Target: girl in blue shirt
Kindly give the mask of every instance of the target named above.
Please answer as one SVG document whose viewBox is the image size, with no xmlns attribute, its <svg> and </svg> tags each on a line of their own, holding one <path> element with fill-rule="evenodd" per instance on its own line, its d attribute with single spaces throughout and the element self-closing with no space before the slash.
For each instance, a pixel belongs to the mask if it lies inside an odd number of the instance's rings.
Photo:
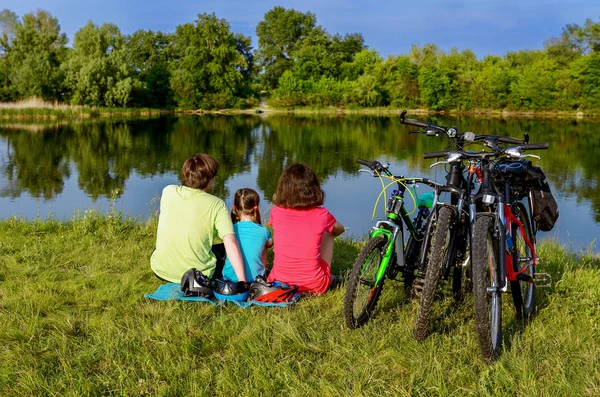
<svg viewBox="0 0 600 397">
<path fill-rule="evenodd" d="M 255 279 L 257 275 L 264 275 L 267 256 L 267 249 L 273 246 L 273 242 L 270 231 L 264 227 L 261 223 L 259 204 L 260 199 L 258 194 L 255 190 L 247 188 L 243 188 L 236 191 L 234 198 L 234 203 L 231 214 L 235 235 L 239 243 L 245 267 L 246 280 L 249 284 Z M 229 260 L 227 258 L 223 271 L 223 279 L 230 281 L 238 281 L 237 277 Z"/>
</svg>

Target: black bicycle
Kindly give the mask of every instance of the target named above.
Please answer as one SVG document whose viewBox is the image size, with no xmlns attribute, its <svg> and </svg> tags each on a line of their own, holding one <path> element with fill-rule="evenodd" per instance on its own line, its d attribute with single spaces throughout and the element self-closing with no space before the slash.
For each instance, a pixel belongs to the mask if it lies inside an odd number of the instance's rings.
<svg viewBox="0 0 600 397">
<path fill-rule="evenodd" d="M 347 281 L 343 307 L 343 313 L 348 327 L 353 329 L 361 326 L 368 322 L 380 298 L 386 279 L 395 279 L 400 273 L 407 291 L 411 288 L 415 277 L 415 273 L 425 259 L 421 256 L 423 240 L 428 222 L 431 204 L 428 200 L 418 200 L 415 196 L 416 206 L 416 215 L 412 220 L 404 204 L 404 197 L 408 186 L 420 183 L 436 188 L 438 184 L 426 178 L 405 178 L 401 176 L 395 176 L 389 171 L 388 167 L 376 161 L 357 159 L 358 163 L 366 166 L 372 171 L 372 175 L 389 179 L 396 182 L 397 187 L 390 196 L 386 208 L 386 220 L 379 220 L 371 230 L 369 238 L 361 250 L 353 266 Z M 404 230 L 405 226 L 408 233 L 408 238 L 405 245 Z"/>
<path fill-rule="evenodd" d="M 468 201 L 473 185 L 473 180 L 475 173 L 473 168 L 465 168 L 463 162 L 451 160 L 436 162 L 432 167 L 443 164 L 448 164 L 446 179 L 446 185 L 440 186 L 437 190 L 432 210 L 432 218 L 425 238 L 426 242 L 423 246 L 428 247 L 427 262 L 422 264 L 419 273 L 423 276 L 415 282 L 415 293 L 419 299 L 419 306 L 414 333 L 416 340 L 424 340 L 428 333 L 435 292 L 441 279 L 448 280 L 452 271 L 452 290 L 454 297 L 458 300 L 462 299 L 464 280 L 468 278 L 469 252 L 469 239 L 470 221 L 468 209 Z M 443 126 L 405 118 L 406 110 L 400 115 L 401 123 L 418 127 L 418 131 L 410 131 L 428 136 L 445 136 L 449 141 L 451 146 L 461 151 L 465 145 L 478 139 L 473 133 L 469 132 L 462 134 L 454 127 L 447 128 Z M 445 192 L 450 194 L 450 203 L 438 202 L 439 194 Z M 426 159 L 439 157 L 441 152 L 434 152 L 423 155 Z"/>
</svg>

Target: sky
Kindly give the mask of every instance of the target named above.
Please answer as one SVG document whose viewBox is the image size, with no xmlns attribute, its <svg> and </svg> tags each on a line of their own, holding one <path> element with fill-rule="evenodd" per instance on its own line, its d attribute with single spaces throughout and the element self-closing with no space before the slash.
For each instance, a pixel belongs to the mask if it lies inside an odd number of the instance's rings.
<svg viewBox="0 0 600 397">
<path fill-rule="evenodd" d="M 508 52 L 526 49 L 544 49 L 544 40 L 559 36 L 565 25 L 575 23 L 583 26 L 587 18 L 600 22 L 600 0 L 422 0 L 418 1 L 384 0 L 375 1 L 311 0 L 298 1 L 246 0 L 172 0 L 167 2 L 151 0 L 0 0 L 0 9 L 7 8 L 20 16 L 40 8 L 48 11 L 57 18 L 71 45 L 75 33 L 90 20 L 96 24 L 113 23 L 126 35 L 140 29 L 170 33 L 175 31 L 176 26 L 194 22 L 198 13 L 213 13 L 228 21 L 233 32 L 252 37 L 254 47 L 258 46 L 255 30 L 267 11 L 277 6 L 304 12 L 310 11 L 316 15 L 318 25 L 322 25 L 331 34 L 362 33 L 367 46 L 378 51 L 382 56 L 407 54 L 413 44 L 421 46 L 431 42 L 447 52 L 454 47 L 460 51 L 470 49 L 480 58 L 489 55 L 503 55 Z"/>
</svg>

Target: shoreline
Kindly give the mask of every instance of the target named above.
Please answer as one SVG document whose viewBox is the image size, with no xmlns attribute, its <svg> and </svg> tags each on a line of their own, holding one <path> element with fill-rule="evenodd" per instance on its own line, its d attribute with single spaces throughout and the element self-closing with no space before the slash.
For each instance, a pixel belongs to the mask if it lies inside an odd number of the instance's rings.
<svg viewBox="0 0 600 397">
<path fill-rule="evenodd" d="M 355 109 L 339 108 L 275 108 L 261 107 L 246 109 L 188 110 L 176 109 L 172 110 L 162 109 L 132 108 L 131 110 L 117 109 L 113 111 L 108 108 L 97 109 L 71 109 L 67 110 L 32 107 L 18 109 L 0 108 L 0 120 L 70 120 L 120 117 L 158 116 L 170 114 L 179 115 L 255 115 L 261 117 L 272 115 L 333 115 L 337 116 L 354 115 L 385 116 L 397 115 L 404 109 L 396 108 L 359 108 Z M 409 114 L 430 115 L 439 115 L 459 117 L 464 116 L 470 117 L 499 118 L 571 118 L 580 119 L 600 117 L 600 113 L 576 111 L 527 111 L 505 110 L 472 110 L 468 111 L 456 110 L 435 111 L 426 109 L 407 109 Z"/>
</svg>

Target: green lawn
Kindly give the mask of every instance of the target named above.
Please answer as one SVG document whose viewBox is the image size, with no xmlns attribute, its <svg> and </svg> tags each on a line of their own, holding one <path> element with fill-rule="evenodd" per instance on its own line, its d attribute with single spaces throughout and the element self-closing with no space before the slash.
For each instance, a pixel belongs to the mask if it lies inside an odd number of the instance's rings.
<svg viewBox="0 0 600 397">
<path fill-rule="evenodd" d="M 479 357 L 470 297 L 461 305 L 455 305 L 451 298 L 441 299 L 432 334 L 423 344 L 412 339 L 417 303 L 406 298 L 399 282 L 388 282 L 374 319 L 358 331 L 346 329 L 341 315 L 343 288 L 318 297 L 304 298 L 290 308 L 219 306 L 188 302 L 159 302 L 143 299 L 143 293 L 151 292 L 160 284 L 149 269 L 149 257 L 154 245 L 156 221 L 143 222 L 85 213 L 63 223 L 54 220 L 24 221 L 14 219 L 0 221 L 0 395 L 145 395 L 160 396 L 202 395 L 255 396 L 287 394 L 291 396 L 434 395 L 476 395 L 575 396 L 600 395 L 600 259 L 589 254 L 576 255 L 551 242 L 541 244 L 542 268 L 553 275 L 553 287 L 541 294 L 539 315 L 526 325 L 514 318 L 510 295 L 504 295 L 505 349 L 499 361 L 488 367 Z M 351 265 L 361 245 L 338 238 L 333 271 L 342 271 Z"/>
</svg>

